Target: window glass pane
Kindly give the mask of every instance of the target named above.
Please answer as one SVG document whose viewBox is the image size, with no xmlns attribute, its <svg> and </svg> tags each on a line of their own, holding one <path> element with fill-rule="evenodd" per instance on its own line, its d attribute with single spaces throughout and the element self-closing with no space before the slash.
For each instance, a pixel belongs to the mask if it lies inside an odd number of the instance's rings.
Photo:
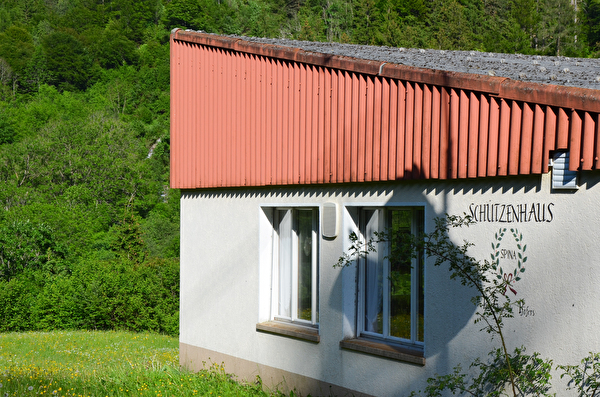
<svg viewBox="0 0 600 397">
<path fill-rule="evenodd" d="M 312 317 L 312 249 L 313 210 L 298 210 L 298 309 L 298 318 L 304 320 L 311 321 Z"/>
<path fill-rule="evenodd" d="M 412 285 L 411 280 L 412 274 L 412 261 L 410 255 L 406 249 L 407 236 L 411 235 L 412 225 L 412 210 L 391 210 L 389 214 L 389 224 L 392 235 L 391 248 L 389 259 L 390 271 L 390 335 L 396 337 L 407 339 L 411 339 L 411 297 Z"/>
<path fill-rule="evenodd" d="M 417 254 L 417 262 L 416 269 L 418 269 L 418 275 L 417 279 L 419 280 L 418 291 L 418 316 L 417 337 L 417 341 L 424 342 L 424 254 L 422 251 Z M 417 236 L 422 236 L 424 232 L 424 212 L 421 208 L 416 211 L 416 228 Z"/>
<path fill-rule="evenodd" d="M 365 262 L 364 315 L 364 331 L 383 334 L 383 263 L 379 260 L 379 256 L 378 252 L 371 252 L 366 255 Z M 371 210 L 367 210 L 363 212 L 365 229 L 363 233 L 366 239 L 374 237 L 374 233 L 379 230 L 378 219 L 379 211 Z"/>
<path fill-rule="evenodd" d="M 278 315 L 285 317 L 291 317 L 291 301 L 292 279 L 292 210 L 278 210 L 279 218 L 279 294 Z"/>
</svg>

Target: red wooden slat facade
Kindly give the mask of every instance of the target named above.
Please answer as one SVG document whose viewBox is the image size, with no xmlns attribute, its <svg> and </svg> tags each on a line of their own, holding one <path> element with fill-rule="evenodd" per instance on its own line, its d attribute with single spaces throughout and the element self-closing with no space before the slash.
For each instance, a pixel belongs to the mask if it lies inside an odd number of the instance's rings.
<svg viewBox="0 0 600 397">
<path fill-rule="evenodd" d="M 591 170 L 600 168 L 600 91 L 520 82 L 502 78 L 440 71 L 306 52 L 297 49 L 246 42 L 242 40 L 193 32 L 175 31 L 171 38 L 171 186 L 182 189 L 302 184 L 320 184 L 418 179 L 449 179 L 547 173 L 550 151 L 569 150 L 571 170 Z"/>
</svg>

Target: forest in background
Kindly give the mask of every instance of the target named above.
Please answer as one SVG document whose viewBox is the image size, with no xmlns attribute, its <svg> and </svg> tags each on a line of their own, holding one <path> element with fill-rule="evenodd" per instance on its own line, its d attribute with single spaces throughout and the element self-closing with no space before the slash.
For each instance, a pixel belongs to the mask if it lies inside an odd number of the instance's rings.
<svg viewBox="0 0 600 397">
<path fill-rule="evenodd" d="M 600 0 L 73 0 L 0 0 L 0 331 L 67 329 L 109 329 L 148 330 L 176 335 L 178 331 L 179 273 L 179 190 L 169 188 L 169 32 L 176 27 L 226 34 L 393 46 L 587 57 L 600 56 Z"/>
</svg>

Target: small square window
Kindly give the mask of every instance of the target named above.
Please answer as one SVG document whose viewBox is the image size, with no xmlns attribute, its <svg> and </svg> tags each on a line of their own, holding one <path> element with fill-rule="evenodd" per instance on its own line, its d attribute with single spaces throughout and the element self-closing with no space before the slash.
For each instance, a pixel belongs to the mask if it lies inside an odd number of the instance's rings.
<svg viewBox="0 0 600 397">
<path fill-rule="evenodd" d="M 272 296 L 271 311 L 273 320 L 295 322 L 304 325 L 317 325 L 318 319 L 318 210 L 311 208 L 304 208 L 282 209 L 274 209 L 273 218 L 274 225 L 272 261 L 273 265 L 272 274 Z"/>
<path fill-rule="evenodd" d="M 383 208 L 364 208 L 359 213 L 361 238 L 365 241 L 372 239 L 377 240 L 376 232 L 386 231 L 392 237 L 390 241 L 375 242 L 376 251 L 368 253 L 359 263 L 357 323 L 358 327 L 358 336 L 367 337 L 414 345 L 424 345 L 424 258 L 422 252 L 414 257 L 404 257 L 389 254 L 401 247 L 402 236 L 423 234 L 424 224 L 423 209 L 418 207 L 387 207 Z"/>
</svg>

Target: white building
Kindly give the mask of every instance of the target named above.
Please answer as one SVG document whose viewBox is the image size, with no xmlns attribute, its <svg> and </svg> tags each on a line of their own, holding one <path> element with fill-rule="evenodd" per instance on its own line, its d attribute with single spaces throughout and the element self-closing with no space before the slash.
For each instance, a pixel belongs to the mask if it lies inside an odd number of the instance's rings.
<svg viewBox="0 0 600 397">
<path fill-rule="evenodd" d="M 181 292 L 180 359 L 183 366 L 198 370 L 206 363 L 224 363 L 226 371 L 251 382 L 259 375 L 267 387 L 298 390 L 301 394 L 402 396 L 425 387 L 430 376 L 449 373 L 459 363 L 466 369 L 475 357 L 484 357 L 497 343 L 475 323 L 474 291 L 449 278 L 447 267 L 433 267 L 433 258 L 393 264 L 384 259 L 386 247 L 343 269 L 333 267 L 341 255 L 349 249 L 351 232 L 367 237 L 393 224 L 413 234 L 433 231 L 435 217 L 467 213 L 478 223 L 452 232 L 452 241 L 475 243 L 469 254 L 485 260 L 497 251 L 504 274 L 524 268 L 508 295 L 527 302 L 505 326 L 509 350 L 523 345 L 558 364 L 575 364 L 591 351 L 600 351 L 600 264 L 598 259 L 600 220 L 599 126 L 600 90 L 551 86 L 493 77 L 424 69 L 318 53 L 181 30 L 172 33 L 171 185 L 181 189 Z M 557 395 L 567 395 L 564 382 L 554 376 Z"/>
</svg>

